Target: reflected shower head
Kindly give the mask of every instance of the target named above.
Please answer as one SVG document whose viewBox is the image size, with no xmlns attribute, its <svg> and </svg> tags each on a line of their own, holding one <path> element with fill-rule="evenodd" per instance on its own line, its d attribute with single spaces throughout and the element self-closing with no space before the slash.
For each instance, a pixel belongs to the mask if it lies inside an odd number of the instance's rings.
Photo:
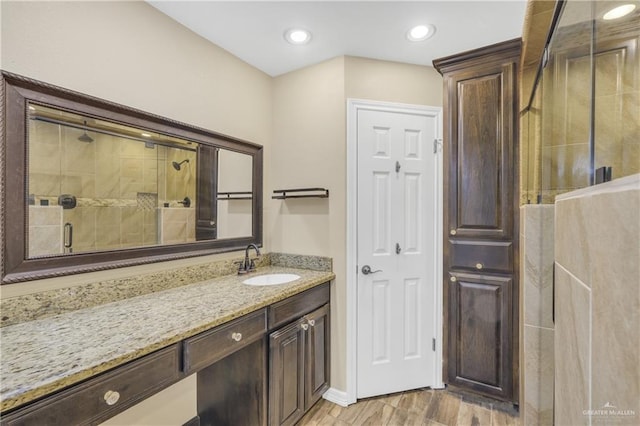
<svg viewBox="0 0 640 426">
<path fill-rule="evenodd" d="M 179 162 L 173 161 L 172 164 L 173 168 L 178 171 L 182 170 L 181 169 L 181 165 L 186 162 L 187 163 L 189 163 L 189 159 L 186 159 L 182 161 L 178 163 Z"/>
<path fill-rule="evenodd" d="M 90 137 L 87 133 L 86 128 L 86 121 L 84 121 L 84 127 L 85 125 L 84 133 L 77 139 L 80 141 L 88 143 L 94 142 L 94 139 Z"/>
</svg>

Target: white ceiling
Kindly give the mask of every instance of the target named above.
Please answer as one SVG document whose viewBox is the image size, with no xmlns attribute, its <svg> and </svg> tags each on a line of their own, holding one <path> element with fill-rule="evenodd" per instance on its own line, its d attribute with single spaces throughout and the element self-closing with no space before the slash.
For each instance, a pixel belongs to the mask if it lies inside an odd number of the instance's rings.
<svg viewBox="0 0 640 426">
<path fill-rule="evenodd" d="M 433 59 L 446 56 L 521 36 L 527 0 L 479 1 L 360 1 L 219 1 L 147 0 L 151 5 L 193 31 L 273 77 L 338 56 L 348 55 L 431 66 Z M 411 43 L 405 39 L 406 31 L 413 26 L 426 23 L 436 25 L 436 34 L 426 41 Z M 302 27 L 312 32 L 312 41 L 303 47 L 289 44 L 283 38 L 284 31 L 293 27 Z"/>
</svg>

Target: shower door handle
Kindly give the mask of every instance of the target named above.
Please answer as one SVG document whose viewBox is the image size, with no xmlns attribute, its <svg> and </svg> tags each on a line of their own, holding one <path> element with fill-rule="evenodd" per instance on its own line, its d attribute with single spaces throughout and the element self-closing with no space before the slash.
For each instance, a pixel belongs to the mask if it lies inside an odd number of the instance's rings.
<svg viewBox="0 0 640 426">
<path fill-rule="evenodd" d="M 67 250 L 64 250 L 68 253 L 72 253 L 73 235 L 73 226 L 70 222 L 66 222 L 64 226 L 64 247 Z"/>
</svg>

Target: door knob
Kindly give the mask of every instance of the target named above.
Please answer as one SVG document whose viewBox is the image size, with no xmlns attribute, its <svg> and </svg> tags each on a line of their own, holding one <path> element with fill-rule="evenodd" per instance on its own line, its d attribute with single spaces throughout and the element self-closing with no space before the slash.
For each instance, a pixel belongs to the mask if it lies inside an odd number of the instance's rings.
<svg viewBox="0 0 640 426">
<path fill-rule="evenodd" d="M 364 275 L 366 275 L 373 274 L 378 272 L 382 272 L 382 270 L 378 270 L 372 271 L 371 267 L 368 265 L 364 265 L 361 270 Z"/>
</svg>

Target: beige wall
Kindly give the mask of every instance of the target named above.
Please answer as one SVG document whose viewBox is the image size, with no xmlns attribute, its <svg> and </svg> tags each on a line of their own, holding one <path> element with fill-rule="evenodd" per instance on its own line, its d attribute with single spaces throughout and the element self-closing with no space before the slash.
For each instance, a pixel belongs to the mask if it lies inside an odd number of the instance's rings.
<svg viewBox="0 0 640 426">
<path fill-rule="evenodd" d="M 332 293 L 332 386 L 342 391 L 346 386 L 346 307 L 345 303 L 346 189 L 346 98 L 355 98 L 437 106 L 442 104 L 442 79 L 431 67 L 427 67 L 350 57 L 340 57 L 272 79 L 180 26 L 146 4 L 137 2 L 115 2 L 31 3 L 2 1 L 2 67 L 6 70 L 265 145 L 264 204 L 264 239 L 267 250 L 330 256 L 337 276 Z M 3 296 L 37 291 L 43 288 L 57 288 L 99 279 L 177 266 L 173 262 L 29 283 L 3 290 Z M 272 190 L 308 186 L 330 188 L 330 199 L 271 200 Z M 177 262 L 187 264 L 209 261 L 210 257 Z M 127 422 L 136 422 L 134 412 Z M 187 407 L 184 416 L 193 411 Z"/>
<path fill-rule="evenodd" d="M 332 295 L 332 368 L 331 387 L 344 391 L 346 387 L 346 228 L 346 99 L 353 98 L 436 106 L 442 106 L 442 78 L 433 68 L 429 67 L 352 57 L 340 57 L 317 65 L 274 78 L 273 95 L 273 111 L 274 127 L 272 155 L 272 169 L 273 189 L 322 187 L 330 189 L 330 199 L 269 200 L 273 210 L 272 250 L 306 254 L 332 256 L 336 275 Z"/>
<path fill-rule="evenodd" d="M 430 67 L 356 57 L 345 57 L 345 89 L 347 98 L 365 99 L 433 106 L 441 106 L 443 98 L 443 85 L 442 78 L 434 68 Z"/>
<path fill-rule="evenodd" d="M 333 257 L 333 269 L 336 275 L 332 290 L 332 353 L 331 386 L 341 390 L 345 389 L 345 322 L 346 307 L 345 303 L 346 287 L 345 283 L 346 169 L 346 107 L 344 87 L 344 58 L 340 57 L 329 61 L 275 78 L 273 92 L 274 141 L 272 153 L 272 167 L 273 189 L 316 187 L 328 188 L 331 194 L 328 199 L 314 199 L 270 200 L 275 217 L 271 243 L 274 250 L 294 253 L 323 255 Z"/>
</svg>

